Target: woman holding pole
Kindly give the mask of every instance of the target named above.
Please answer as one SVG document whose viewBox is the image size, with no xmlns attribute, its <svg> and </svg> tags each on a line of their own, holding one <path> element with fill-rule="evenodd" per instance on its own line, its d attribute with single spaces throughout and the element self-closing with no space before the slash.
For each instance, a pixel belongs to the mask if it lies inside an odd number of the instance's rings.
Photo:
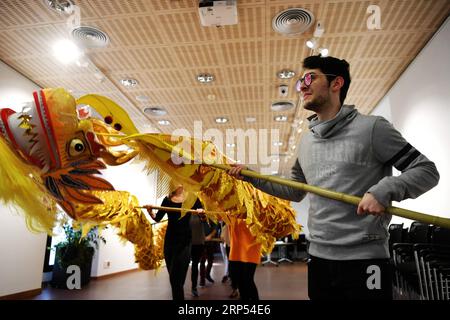
<svg viewBox="0 0 450 320">
<path fill-rule="evenodd" d="M 173 300 L 184 300 L 184 285 L 190 260 L 191 252 L 191 240 L 192 236 L 190 222 L 191 213 L 189 212 L 182 217 L 181 210 L 174 211 L 163 209 L 158 210 L 156 214 L 153 213 L 153 207 L 149 205 L 145 206 L 151 218 L 157 222 L 161 221 L 166 213 L 168 216 L 168 223 L 164 243 L 164 256 L 170 280 Z M 182 186 L 178 186 L 169 196 L 165 197 L 161 205 L 163 207 L 168 207 L 180 209 L 185 199 L 185 194 Z M 195 209 L 199 213 L 203 213 L 202 205 L 198 199 L 191 209 Z"/>
</svg>

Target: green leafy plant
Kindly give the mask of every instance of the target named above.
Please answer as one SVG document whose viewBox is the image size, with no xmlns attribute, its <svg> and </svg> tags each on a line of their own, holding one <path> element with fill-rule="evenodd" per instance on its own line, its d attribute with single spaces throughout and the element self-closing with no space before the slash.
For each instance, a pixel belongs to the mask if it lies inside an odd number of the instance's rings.
<svg viewBox="0 0 450 320">
<path fill-rule="evenodd" d="M 80 266 L 90 262 L 91 261 L 96 249 L 98 249 L 100 242 L 106 243 L 105 238 L 99 235 L 98 232 L 97 227 L 92 228 L 85 237 L 82 237 L 82 230 L 76 230 L 69 224 L 65 224 L 63 227 L 66 239 L 55 246 L 56 251 L 55 262 L 64 269 L 71 265 L 76 265 Z"/>
</svg>

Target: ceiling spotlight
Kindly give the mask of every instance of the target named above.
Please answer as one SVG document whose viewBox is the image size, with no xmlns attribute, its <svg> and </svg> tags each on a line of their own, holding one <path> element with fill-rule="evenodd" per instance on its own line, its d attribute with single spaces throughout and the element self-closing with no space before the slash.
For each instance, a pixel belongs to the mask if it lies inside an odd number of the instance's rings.
<svg viewBox="0 0 450 320">
<path fill-rule="evenodd" d="M 320 53 L 322 57 L 327 57 L 329 52 L 330 51 L 326 48 L 321 48 L 319 49 L 319 53 Z"/>
<path fill-rule="evenodd" d="M 170 121 L 166 120 L 160 120 L 159 119 L 158 124 L 165 126 L 166 126 L 170 125 Z"/>
<path fill-rule="evenodd" d="M 235 143 L 228 143 L 225 145 L 229 148 L 234 148 L 236 146 Z"/>
<path fill-rule="evenodd" d="M 46 3 L 49 8 L 61 14 L 71 14 L 71 13 L 73 9 L 73 1 L 69 0 L 46 0 Z"/>
<path fill-rule="evenodd" d="M 317 40 L 314 38 L 312 38 L 306 41 L 306 46 L 312 49 L 314 49 L 317 45 Z"/>
<path fill-rule="evenodd" d="M 215 122 L 218 123 L 223 124 L 228 122 L 228 119 L 224 117 L 219 117 L 215 119 Z"/>
<path fill-rule="evenodd" d="M 145 107 L 143 111 L 144 111 L 144 113 L 154 116 L 162 116 L 167 114 L 167 112 L 164 108 L 156 107 Z"/>
<path fill-rule="evenodd" d="M 138 81 L 135 79 L 130 78 L 128 79 L 121 79 L 120 81 L 123 86 L 128 87 L 134 87 L 138 85 Z"/>
<path fill-rule="evenodd" d="M 275 146 L 282 146 L 283 144 L 283 142 L 279 141 L 275 142 L 272 144 Z"/>
<path fill-rule="evenodd" d="M 295 76 L 295 72 L 291 70 L 282 70 L 277 73 L 277 77 L 280 79 L 290 79 L 294 77 Z"/>
<path fill-rule="evenodd" d="M 197 75 L 197 80 L 201 83 L 209 83 L 213 81 L 214 81 L 214 76 L 211 74 L 204 73 L 206 74 L 201 74 Z"/>
<path fill-rule="evenodd" d="M 288 117 L 284 115 L 277 115 L 279 116 L 275 116 L 274 119 L 275 121 L 279 122 L 283 122 L 287 121 Z"/>
<path fill-rule="evenodd" d="M 254 117 L 246 117 L 245 120 L 247 123 L 251 123 L 256 122 L 256 118 Z"/>
</svg>

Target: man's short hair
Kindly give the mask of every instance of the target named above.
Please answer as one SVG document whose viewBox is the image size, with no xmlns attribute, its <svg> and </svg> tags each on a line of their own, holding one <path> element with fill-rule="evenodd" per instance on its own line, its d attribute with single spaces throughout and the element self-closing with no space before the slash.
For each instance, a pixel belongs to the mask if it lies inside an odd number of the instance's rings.
<svg viewBox="0 0 450 320">
<path fill-rule="evenodd" d="M 323 57 L 320 54 L 315 56 L 310 56 L 304 59 L 303 64 L 303 68 L 308 69 L 320 69 L 322 73 L 327 74 L 333 74 L 337 76 L 341 76 L 344 80 L 344 84 L 340 91 L 340 101 L 342 105 L 347 94 L 351 81 L 349 70 L 349 64 L 347 61 L 336 58 L 331 56 Z M 326 76 L 330 83 L 335 77 L 331 76 Z"/>
</svg>

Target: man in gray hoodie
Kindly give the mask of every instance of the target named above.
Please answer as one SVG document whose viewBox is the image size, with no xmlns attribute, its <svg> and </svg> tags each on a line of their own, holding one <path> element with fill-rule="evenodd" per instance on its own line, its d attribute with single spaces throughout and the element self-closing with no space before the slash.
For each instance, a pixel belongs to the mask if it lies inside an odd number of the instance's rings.
<svg viewBox="0 0 450 320">
<path fill-rule="evenodd" d="M 301 95 L 304 108 L 315 112 L 309 119 L 309 130 L 300 143 L 298 158 L 292 170 L 292 179 L 312 185 L 362 197 L 359 207 L 311 194 L 308 223 L 309 233 L 308 294 L 311 299 L 392 299 L 392 271 L 389 261 L 388 238 L 388 225 L 392 217 L 384 212 L 391 202 L 417 197 L 438 184 L 439 174 L 434 164 L 404 139 L 392 125 L 382 117 L 362 115 L 352 106 L 343 104 L 351 82 L 348 62 L 332 57 L 318 56 L 307 57 L 303 62 L 303 76 L 297 83 L 297 90 Z M 304 192 L 256 178 L 242 177 L 239 172 L 246 166 L 236 165 L 228 173 L 234 176 L 247 181 L 263 191 L 276 196 L 293 201 L 301 201 L 305 196 Z M 400 176 L 392 177 L 392 166 L 401 171 Z"/>
</svg>

